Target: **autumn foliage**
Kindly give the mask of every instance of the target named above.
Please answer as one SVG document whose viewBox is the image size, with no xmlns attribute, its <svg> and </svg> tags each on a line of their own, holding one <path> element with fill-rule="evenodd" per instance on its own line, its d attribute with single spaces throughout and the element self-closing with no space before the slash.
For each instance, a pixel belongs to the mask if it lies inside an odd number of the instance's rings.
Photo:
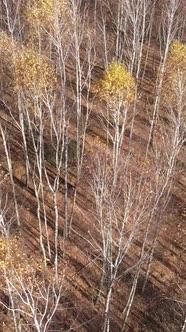
<svg viewBox="0 0 186 332">
<path fill-rule="evenodd" d="M 119 62 L 114 61 L 109 64 L 109 65 L 105 72 L 103 77 L 94 87 L 94 91 L 97 92 L 101 99 L 105 100 L 110 104 L 114 104 L 118 102 L 122 103 L 124 105 L 133 102 L 135 93 L 135 81 L 131 74 L 128 71 L 126 67 L 123 63 L 119 63 Z"/>
<path fill-rule="evenodd" d="M 24 251 L 24 247 L 20 238 L 19 237 L 5 238 L 0 238 L 0 270 L 3 275 L 5 271 L 10 274 L 11 278 L 13 278 L 17 276 L 17 275 L 28 278 L 34 276 L 34 272 L 37 270 L 42 270 L 44 266 L 42 262 L 38 258 L 37 261 L 34 257 L 30 256 L 28 258 L 28 254 Z"/>
<path fill-rule="evenodd" d="M 28 22 L 34 30 L 40 28 L 47 31 L 47 30 L 51 30 L 55 28 L 59 21 L 60 20 L 66 15 L 67 5 L 67 1 L 65 0 L 32 0 L 30 5 L 27 7 L 26 12 L 26 17 Z"/>
<path fill-rule="evenodd" d="M 176 106 L 180 101 L 183 105 L 184 100 L 186 96 L 186 44 L 180 42 L 176 40 L 174 40 L 170 48 L 170 52 L 167 61 L 165 73 L 165 77 L 163 87 L 163 98 L 166 104 L 169 105 Z"/>
<path fill-rule="evenodd" d="M 38 95 L 42 94 L 46 89 L 48 89 L 54 85 L 56 81 L 55 73 L 54 70 L 44 57 L 38 54 L 32 50 L 27 49 L 17 52 L 14 61 L 14 68 L 15 90 L 25 89 L 28 93 L 34 91 Z"/>
<path fill-rule="evenodd" d="M 40 96 L 46 91 L 53 89 L 57 81 L 55 73 L 55 69 L 46 57 L 29 48 L 20 48 L 18 44 L 9 37 L 5 32 L 0 35 L 0 47 L 1 69 L 1 80 L 2 84 L 6 84 L 8 75 L 9 81 L 8 88 L 11 89 L 11 93 L 16 93 L 24 90 L 25 96 L 30 96 L 34 93 L 35 96 Z M 4 75 L 5 77 L 3 81 Z"/>
</svg>

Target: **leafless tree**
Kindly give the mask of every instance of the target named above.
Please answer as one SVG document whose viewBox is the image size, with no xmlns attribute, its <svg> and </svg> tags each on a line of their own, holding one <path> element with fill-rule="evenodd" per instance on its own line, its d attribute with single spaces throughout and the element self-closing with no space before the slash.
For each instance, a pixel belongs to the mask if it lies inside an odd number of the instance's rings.
<svg viewBox="0 0 186 332">
<path fill-rule="evenodd" d="M 166 63 L 171 43 L 179 30 L 179 29 L 182 24 L 182 19 L 176 14 L 180 8 L 180 0 L 172 0 L 164 3 L 164 7 L 162 11 L 162 17 L 160 27 L 160 39 L 159 37 L 160 44 L 160 48 L 161 60 L 157 77 L 156 86 L 156 90 L 154 102 L 153 107 L 153 112 L 150 129 L 148 142 L 146 150 L 148 154 L 149 146 L 152 146 L 153 141 L 153 137 L 155 132 L 156 123 L 158 119 L 160 106 L 162 87 L 164 76 Z"/>
<path fill-rule="evenodd" d="M 100 236 L 92 239 L 95 250 L 101 254 L 102 262 L 102 274 L 100 286 L 100 290 L 98 294 L 98 301 L 101 292 L 105 290 L 105 314 L 103 331 L 107 332 L 110 331 L 110 307 L 113 289 L 115 285 L 120 277 L 120 268 L 124 263 L 131 249 L 134 245 L 137 238 L 142 236 L 142 249 L 137 261 L 128 270 L 137 270 L 134 285 L 124 311 L 125 315 L 125 323 L 127 319 L 133 302 L 136 286 L 140 271 L 145 259 L 148 257 L 148 252 L 146 252 L 146 246 L 150 230 L 150 226 L 152 222 L 152 210 L 154 202 L 154 193 L 150 184 L 143 176 L 134 176 L 129 169 L 127 163 L 121 165 L 120 172 L 117 176 L 117 182 L 112 183 L 114 175 L 111 170 L 108 163 L 108 158 L 100 160 L 98 157 L 96 167 L 94 173 L 92 189 L 94 194 L 96 207 L 96 215 L 95 228 Z M 141 228 L 143 224 L 143 232 Z M 127 274 L 127 271 L 122 272 Z"/>
<path fill-rule="evenodd" d="M 0 128 L 3 144 L 5 153 L 8 166 L 8 169 L 11 183 L 13 195 L 14 204 L 15 208 L 16 217 L 18 226 L 20 226 L 21 225 L 20 220 L 19 210 L 17 200 L 16 194 L 16 190 L 13 173 L 11 157 L 10 153 L 6 136 L 5 132 L 1 124 L 0 123 Z"/>
</svg>

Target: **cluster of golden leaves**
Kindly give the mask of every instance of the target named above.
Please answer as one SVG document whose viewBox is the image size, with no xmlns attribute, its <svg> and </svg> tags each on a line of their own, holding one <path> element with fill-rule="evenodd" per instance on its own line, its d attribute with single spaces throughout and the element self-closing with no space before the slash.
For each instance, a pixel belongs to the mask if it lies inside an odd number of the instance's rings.
<svg viewBox="0 0 186 332">
<path fill-rule="evenodd" d="M 1 63 L 0 66 L 1 86 L 5 86 L 5 90 L 7 86 L 8 87 L 12 86 L 12 73 L 14 69 L 13 66 L 13 59 L 14 49 L 16 52 L 16 45 L 12 39 L 4 32 L 1 32 L 0 35 L 0 59 Z"/>
<path fill-rule="evenodd" d="M 14 71 L 15 89 L 19 91 L 19 90 L 24 89 L 27 94 L 34 92 L 35 95 L 41 95 L 46 89 L 50 89 L 54 87 L 57 81 L 54 69 L 44 56 L 40 55 L 34 51 L 29 49 L 20 50 L 20 51 L 16 53 L 14 60 Z"/>
<path fill-rule="evenodd" d="M 13 59 L 15 54 L 19 48 L 19 46 L 17 42 L 6 33 L 1 31 L 0 36 L 0 75 L 1 81 L 0 92 L 3 99 L 6 104 L 13 108 L 17 108 L 17 97 L 15 91 L 15 84 L 13 75 L 14 71 L 14 63 Z"/>
<path fill-rule="evenodd" d="M 38 27 L 47 31 L 50 29 L 54 29 L 58 21 L 62 19 L 67 13 L 67 0 L 32 0 L 31 5 L 27 7 L 26 12 L 26 17 L 28 22 L 31 26 L 34 29 L 38 29 Z"/>
<path fill-rule="evenodd" d="M 12 37 L 10 37 L 6 34 L 8 33 L 2 32 L 0 34 L 0 54 L 3 54 L 5 57 L 4 61 L 6 61 L 8 56 L 12 55 L 14 47 L 15 47 L 15 43 L 14 42 L 11 38 Z"/>
<path fill-rule="evenodd" d="M 5 271 L 10 275 L 13 277 L 15 274 L 28 277 L 34 273 L 34 271 L 39 270 L 43 270 L 44 266 L 42 262 L 38 259 L 37 262 L 34 257 L 30 256 L 28 258 L 28 255 L 23 250 L 23 245 L 21 239 L 18 237 L 14 237 L 12 238 L 0 238 L 0 271 L 1 271 L 3 275 Z"/>
<path fill-rule="evenodd" d="M 24 245 L 21 236 L 10 238 L 0 238 L 0 289 L 6 293 L 7 289 L 7 281 L 11 284 L 11 288 L 15 290 L 13 295 L 17 305 L 22 310 L 26 313 L 27 312 L 32 316 L 29 306 L 21 300 L 21 298 L 17 295 L 23 292 L 31 292 L 34 299 L 38 300 L 38 295 L 42 290 L 47 291 L 50 284 L 52 284 L 54 280 L 54 273 L 47 268 L 42 260 L 39 255 L 39 253 L 35 253 L 35 256 L 32 256 Z"/>
<path fill-rule="evenodd" d="M 166 65 L 165 72 L 165 77 L 163 85 L 163 98 L 164 102 L 173 105 L 171 106 L 176 106 L 179 101 L 180 101 L 180 97 L 184 100 L 186 97 L 186 44 L 180 42 L 176 40 L 174 40 L 170 48 L 170 50 Z"/>
<path fill-rule="evenodd" d="M 104 74 L 103 79 L 97 82 L 93 88 L 94 92 L 97 92 L 101 99 L 105 100 L 106 101 L 110 104 L 112 105 L 120 101 L 123 105 L 128 104 L 129 104 L 134 101 L 135 93 L 135 81 L 131 74 L 128 71 L 125 65 L 121 63 L 114 61 L 109 64 L 109 65 Z"/>
<path fill-rule="evenodd" d="M 56 87 L 57 80 L 54 66 L 50 63 L 46 57 L 38 53 L 31 49 L 27 48 L 21 48 L 5 33 L 0 33 L 0 48 L 1 70 L 1 76 L 5 76 L 5 83 L 6 85 L 6 80 L 10 79 L 10 83 L 12 92 L 17 92 L 23 90 L 26 96 L 39 96 L 47 90 L 52 90 Z"/>
</svg>

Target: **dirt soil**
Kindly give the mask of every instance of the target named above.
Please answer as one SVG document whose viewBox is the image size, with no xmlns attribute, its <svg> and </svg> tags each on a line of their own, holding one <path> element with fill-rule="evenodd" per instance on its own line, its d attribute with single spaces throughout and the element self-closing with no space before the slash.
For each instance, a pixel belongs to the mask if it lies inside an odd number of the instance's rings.
<svg viewBox="0 0 186 332">
<path fill-rule="evenodd" d="M 104 296 L 100 297 L 99 303 L 95 304 L 101 271 L 101 265 L 89 243 L 91 237 L 96 233 L 94 229 L 94 200 L 90 184 L 92 179 L 93 157 L 98 143 L 100 154 L 106 147 L 106 138 L 102 126 L 99 120 L 102 115 L 101 111 L 102 107 L 101 103 L 97 101 L 92 107 L 86 136 L 85 155 L 84 164 L 75 207 L 73 223 L 73 232 L 65 244 L 65 257 L 62 237 L 63 233 L 64 214 L 63 175 L 61 179 L 61 189 L 58 195 L 60 203 L 59 227 L 60 241 L 59 256 L 61 273 L 65 272 L 64 293 L 49 331 L 64 331 L 71 330 L 77 332 L 100 332 L 102 327 Z M 185 305 L 186 301 L 186 189 L 186 161 L 185 146 L 179 154 L 178 161 L 182 167 L 172 187 L 170 199 L 165 213 L 161 219 L 161 226 L 148 281 L 144 292 L 141 291 L 144 276 L 142 274 L 139 280 L 133 306 L 127 323 L 126 332 L 157 332 L 164 331 L 179 332 L 183 323 L 186 313 Z M 40 251 L 38 222 L 36 213 L 37 205 L 32 183 L 30 181 L 25 187 L 25 167 L 21 141 L 21 132 L 14 122 L 5 106 L 0 104 L 0 122 L 6 130 L 12 162 L 15 185 L 21 219 L 21 229 L 12 229 L 13 234 L 20 232 L 26 246 L 33 252 Z M 148 101 L 153 97 L 155 77 L 155 72 L 160 60 L 158 47 L 154 41 L 150 48 L 148 59 L 140 89 L 141 97 L 138 107 L 138 111 L 135 120 L 132 145 L 132 151 L 133 165 L 137 165 L 144 160 L 145 152 L 149 131 L 149 115 L 150 110 Z M 134 274 L 130 273 L 121 277 L 114 290 L 111 305 L 111 332 L 119 332 L 121 328 L 123 319 L 122 311 L 127 300 Z M 13 209 L 13 201 L 9 173 L 3 146 L 2 140 L 0 137 L 0 182 L 3 195 L 8 194 L 9 210 L 10 216 Z M 51 194 L 46 185 L 45 196 L 45 201 L 49 227 L 49 232 L 52 246 L 54 227 L 54 214 Z M 140 239 L 133 244 L 131 255 L 126 258 L 124 269 L 132 263 L 140 250 L 142 244 Z M 69 178 L 69 207 L 73 202 L 73 188 L 75 181 L 75 168 L 72 168 Z M 96 66 L 94 80 L 102 75 L 104 68 L 99 61 L 99 53 Z M 151 171 L 151 152 L 149 153 L 149 161 L 144 168 L 148 177 Z M 48 162 L 47 167 L 52 177 L 55 167 Z M 72 120 L 71 127 L 71 137 L 75 137 L 75 124 Z M 1 311 L 1 321 L 7 321 L 6 312 Z M 4 329 L 1 323 L 0 331 L 5 332 L 9 331 L 8 326 Z M 129 141 L 129 137 L 126 130 L 125 138 L 126 146 Z M 146 57 L 146 46 L 144 46 L 144 62 Z M 74 95 L 68 96 L 73 103 Z M 134 166 L 136 173 L 138 167 Z M 112 42 L 112 31 L 110 38 Z M 82 49 L 82 59 L 84 54 Z M 34 152 L 30 150 L 30 154 Z"/>
</svg>

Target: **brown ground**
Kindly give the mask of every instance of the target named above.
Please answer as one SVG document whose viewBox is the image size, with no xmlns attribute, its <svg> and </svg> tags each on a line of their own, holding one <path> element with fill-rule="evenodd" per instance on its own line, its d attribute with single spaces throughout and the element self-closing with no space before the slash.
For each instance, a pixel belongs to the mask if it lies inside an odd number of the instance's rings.
<svg viewBox="0 0 186 332">
<path fill-rule="evenodd" d="M 186 283 L 185 279 L 186 271 L 186 229 L 185 225 L 186 215 L 186 196 L 185 192 L 186 174 L 185 168 L 186 164 L 185 149 L 184 147 L 179 156 L 182 169 L 172 187 L 171 196 L 166 212 L 162 219 L 162 224 L 156 247 L 151 271 L 145 292 L 141 294 L 141 286 L 143 282 L 142 275 L 139 281 L 133 307 L 126 328 L 126 332 L 145 331 L 151 332 L 168 331 L 180 331 L 186 313 L 184 305 L 178 304 L 176 300 L 186 301 Z M 61 263 L 61 269 L 65 269 L 65 279 L 64 292 L 50 331 L 66 331 L 71 326 L 71 330 L 79 332 L 101 332 L 102 313 L 104 302 L 103 296 L 98 304 L 94 306 L 100 274 L 100 265 L 98 261 L 93 261 L 96 253 L 92 252 L 87 240 L 90 239 L 88 231 L 94 234 L 92 224 L 94 219 L 93 208 L 93 199 L 90 186 L 91 176 L 91 152 L 98 136 L 100 137 L 99 149 L 104 149 L 105 139 L 101 126 L 98 122 L 98 115 L 100 111 L 99 104 L 92 107 L 86 138 L 86 153 L 83 174 L 79 188 L 73 223 L 74 231 L 65 246 L 66 254 L 64 260 L 62 249 L 59 253 Z M 25 188 L 25 170 L 22 152 L 22 148 L 19 144 L 21 135 L 12 120 L 6 109 L 1 104 L 0 111 L 0 121 L 6 129 L 10 146 L 14 177 L 21 218 L 21 234 L 30 250 L 39 250 L 38 225 L 36 214 L 36 200 L 31 182 Z M 156 45 L 152 44 L 144 77 L 141 87 L 142 97 L 135 123 L 132 148 L 134 161 L 139 159 L 139 153 L 142 161 L 146 145 L 149 129 L 147 110 L 145 100 L 152 96 L 153 86 L 153 69 L 158 63 L 158 53 Z M 122 311 L 126 302 L 133 275 L 127 274 L 118 283 L 113 294 L 111 309 L 111 332 L 119 332 L 122 322 Z M 1 141 L 0 150 L 0 180 L 3 194 L 8 192 L 11 213 L 12 200 L 10 183 L 4 150 Z M 47 213 L 50 227 L 51 241 L 53 233 L 53 215 L 50 192 L 46 189 L 45 196 Z M 134 244 L 131 255 L 133 256 L 127 258 L 125 265 L 129 266 L 141 246 L 140 240 Z M 59 232 L 62 240 L 63 218 L 63 204 L 61 203 Z M 75 178 L 72 170 L 69 186 L 74 184 Z M 8 326 L 4 329 L 2 324 L 0 330 L 4 332 L 9 331 Z M 58 199 L 63 203 L 63 194 L 59 193 Z M 69 204 L 73 196 L 69 189 Z M 52 165 L 48 163 L 48 168 L 53 171 Z M 97 67 L 101 74 L 103 68 Z M 72 137 L 74 131 L 72 122 Z"/>
</svg>

